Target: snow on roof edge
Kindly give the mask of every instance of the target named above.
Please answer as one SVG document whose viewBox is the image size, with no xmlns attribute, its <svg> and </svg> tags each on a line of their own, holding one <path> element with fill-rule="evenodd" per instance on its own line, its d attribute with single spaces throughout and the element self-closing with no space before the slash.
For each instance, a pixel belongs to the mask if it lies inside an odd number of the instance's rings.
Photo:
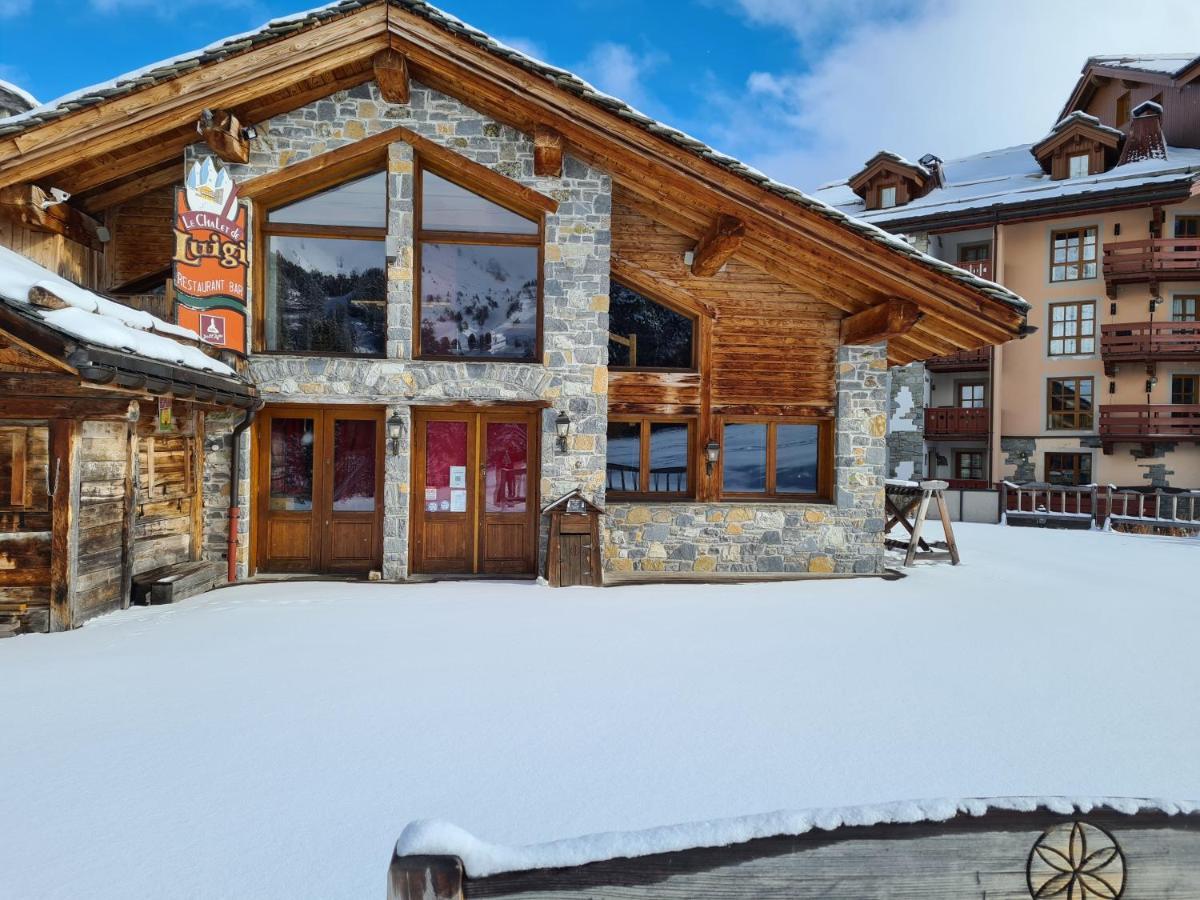
<svg viewBox="0 0 1200 900">
<path fill-rule="evenodd" d="M 29 92 L 17 85 L 4 79 L 0 79 L 0 90 L 8 91 L 22 100 L 29 104 L 31 108 L 39 106 L 40 102 Z M 0 117 L 1 122 L 5 117 Z"/>
<path fill-rule="evenodd" d="M 410 11 L 504 59 L 543 77 L 564 89 L 767 190 L 909 258 L 1023 314 L 1031 308 L 1031 304 L 1007 288 L 916 250 L 913 246 L 870 223 L 848 215 L 790 185 L 771 179 L 760 171 L 682 131 L 645 115 L 620 99 L 604 93 L 579 76 L 558 67 L 550 66 L 505 44 L 424 0 L 382 0 Z M 106 82 L 76 91 L 23 113 L 0 120 L 0 136 L 22 130 L 27 119 L 32 127 L 78 109 L 63 106 L 75 101 L 87 107 L 137 87 L 133 83 L 145 77 L 151 82 L 160 74 L 169 78 L 191 68 L 249 48 L 254 43 L 347 12 L 351 12 L 381 0 L 335 0 L 330 3 L 302 12 L 271 20 L 263 26 L 144 67 Z"/>
<path fill-rule="evenodd" d="M 688 823 L 629 832 L 607 832 L 538 844 L 511 847 L 483 841 L 458 826 L 438 820 L 417 820 L 405 827 L 396 844 L 397 855 L 449 855 L 461 858 L 468 876 L 478 878 L 509 872 L 583 865 L 606 860 L 737 844 L 760 838 L 796 836 L 815 830 L 830 831 L 846 827 L 947 821 L 959 815 L 982 816 L 991 811 L 1033 812 L 1041 808 L 1060 815 L 1087 814 L 1100 807 L 1131 816 L 1141 811 L 1178 815 L 1200 814 L 1200 803 L 1143 798 L 1031 797 L 940 799 L 793 811 L 785 810 L 749 816 Z"/>
</svg>

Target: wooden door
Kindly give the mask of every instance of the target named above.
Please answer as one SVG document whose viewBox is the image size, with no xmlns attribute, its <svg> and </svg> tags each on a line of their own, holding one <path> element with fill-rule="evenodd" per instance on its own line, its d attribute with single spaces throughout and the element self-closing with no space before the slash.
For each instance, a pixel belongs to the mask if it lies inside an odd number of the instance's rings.
<svg viewBox="0 0 1200 900">
<path fill-rule="evenodd" d="M 363 574 L 382 566 L 382 532 L 383 410 L 351 406 L 334 408 L 275 406 L 262 410 L 257 421 L 257 561 L 260 572 L 328 574 L 332 573 Z"/>
<path fill-rule="evenodd" d="M 521 408 L 496 408 L 492 409 L 416 410 L 414 416 L 412 534 L 413 572 L 427 574 L 535 574 L 537 523 L 538 411 Z"/>
</svg>

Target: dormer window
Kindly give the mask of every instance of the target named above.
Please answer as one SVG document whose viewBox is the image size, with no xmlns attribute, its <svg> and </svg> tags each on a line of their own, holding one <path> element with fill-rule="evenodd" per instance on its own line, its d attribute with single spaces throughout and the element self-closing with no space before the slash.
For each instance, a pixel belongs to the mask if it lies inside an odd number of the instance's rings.
<svg viewBox="0 0 1200 900">
<path fill-rule="evenodd" d="M 894 208 L 897 204 L 897 190 L 895 186 L 881 187 L 879 193 L 879 207 L 883 209 Z"/>
<path fill-rule="evenodd" d="M 1102 124 L 1096 117 L 1077 111 L 1060 121 L 1043 140 L 1032 146 L 1031 152 L 1046 173 L 1054 180 L 1084 177 L 1105 172 L 1116 163 L 1123 134 L 1120 130 Z"/>
<path fill-rule="evenodd" d="M 889 209 L 904 205 L 927 194 L 938 182 L 937 172 L 923 164 L 914 164 L 895 154 L 880 150 L 865 166 L 861 171 L 848 180 L 848 186 L 862 199 L 867 209 Z M 936 157 L 929 155 L 930 161 L 940 164 Z"/>
<path fill-rule="evenodd" d="M 1071 155 L 1068 159 L 1069 169 L 1068 178 L 1072 179 L 1084 177 L 1090 174 L 1089 172 L 1090 154 L 1081 154 Z"/>
</svg>

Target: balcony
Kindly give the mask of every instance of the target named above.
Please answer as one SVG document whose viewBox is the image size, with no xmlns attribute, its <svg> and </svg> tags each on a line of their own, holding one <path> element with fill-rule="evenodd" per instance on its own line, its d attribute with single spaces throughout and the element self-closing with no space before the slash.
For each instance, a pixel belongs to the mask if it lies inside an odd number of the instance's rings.
<svg viewBox="0 0 1200 900">
<path fill-rule="evenodd" d="M 973 350 L 965 350 L 952 354 L 941 356 L 933 357 L 925 361 L 926 369 L 930 371 L 965 371 L 988 370 L 991 357 L 991 347 L 987 346 Z"/>
<path fill-rule="evenodd" d="M 1101 405 L 1100 410 L 1100 435 L 1107 453 L 1112 443 L 1121 442 L 1148 443 L 1176 441 L 1200 441 L 1200 405 L 1181 405 L 1165 404 L 1155 405 L 1141 404 L 1137 405 Z"/>
<path fill-rule="evenodd" d="M 1151 322 L 1108 324 L 1101 326 L 1101 353 L 1104 363 L 1200 360 L 1200 323 L 1188 322 L 1161 321 Z"/>
<path fill-rule="evenodd" d="M 924 432 L 926 440 L 940 438 L 970 438 L 985 439 L 989 434 L 991 415 L 989 408 L 934 407 L 925 409 L 925 425 Z"/>
<path fill-rule="evenodd" d="M 1169 239 L 1159 238 L 1105 244 L 1103 255 L 1103 272 L 1110 295 L 1115 295 L 1116 284 L 1148 282 L 1154 285 L 1161 281 L 1177 281 L 1200 280 L 1200 241 L 1195 238 Z"/>
<path fill-rule="evenodd" d="M 955 263 L 956 266 L 984 279 L 992 281 L 992 262 L 990 259 L 982 260 L 962 261 Z"/>
</svg>

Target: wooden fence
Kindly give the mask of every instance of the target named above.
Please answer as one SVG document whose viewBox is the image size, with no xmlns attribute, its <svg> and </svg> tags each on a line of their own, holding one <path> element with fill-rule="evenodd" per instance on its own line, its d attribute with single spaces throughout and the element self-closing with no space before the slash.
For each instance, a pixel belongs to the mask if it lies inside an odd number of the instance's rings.
<svg viewBox="0 0 1200 900">
<path fill-rule="evenodd" d="M 1180 528 L 1200 531 L 1200 491 L 1173 491 L 1161 489 L 1152 491 L 1124 490 L 1111 486 L 1088 485 L 1079 487 L 1038 484 L 1017 485 L 1005 481 L 1001 487 L 1001 506 L 1009 524 L 1085 528 L 1115 524 L 1136 524 L 1161 528 Z"/>
</svg>

